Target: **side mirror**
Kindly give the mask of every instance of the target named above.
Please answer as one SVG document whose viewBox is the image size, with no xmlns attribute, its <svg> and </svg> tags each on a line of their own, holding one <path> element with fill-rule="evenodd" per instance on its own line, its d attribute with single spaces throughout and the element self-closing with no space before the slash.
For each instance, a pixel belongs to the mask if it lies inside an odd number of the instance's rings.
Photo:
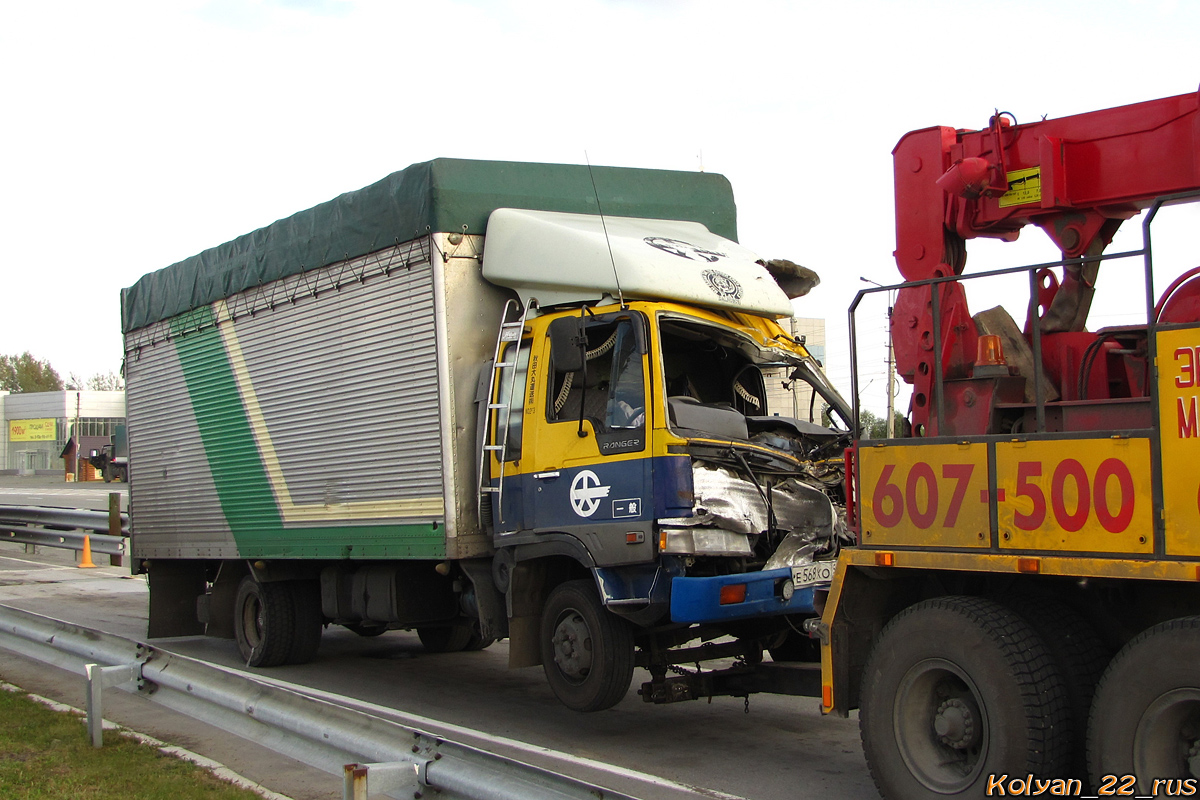
<svg viewBox="0 0 1200 800">
<path fill-rule="evenodd" d="M 551 342 L 551 360 L 553 369 L 560 373 L 573 372 L 583 369 L 585 362 L 587 341 L 582 318 L 572 316 L 556 319 L 548 325 L 548 332 Z"/>
</svg>

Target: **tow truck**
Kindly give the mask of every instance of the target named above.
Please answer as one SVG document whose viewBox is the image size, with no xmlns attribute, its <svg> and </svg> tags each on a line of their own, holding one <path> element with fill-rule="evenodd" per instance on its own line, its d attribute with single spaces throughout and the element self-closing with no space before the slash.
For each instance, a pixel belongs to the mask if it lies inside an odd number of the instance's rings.
<svg viewBox="0 0 1200 800">
<path fill-rule="evenodd" d="M 896 292 L 891 328 L 898 372 L 913 387 L 905 437 L 859 440 L 846 452 L 848 516 L 857 545 L 843 548 L 820 621 L 812 626 L 821 641 L 823 711 L 844 716 L 858 708 L 864 751 L 874 780 L 885 798 L 977 797 L 1016 794 L 1195 794 L 1200 773 L 1200 462 L 1200 267 L 1184 271 L 1163 289 L 1155 284 L 1151 224 L 1165 206 L 1200 200 L 1200 110 L 1196 93 L 1024 124 L 999 111 L 978 131 L 935 126 L 905 134 L 894 150 L 897 262 L 903 283 L 860 291 L 850 308 L 853 399 L 859 395 L 856 313 L 869 294 Z M 968 241 L 983 236 L 1011 242 L 1029 224 L 1040 228 L 1062 252 L 1058 261 L 964 275 Z M 964 284 L 973 279 L 1016 282 L 1030 294 L 1022 327 L 1002 306 L 971 315 Z M 1122 280 L 1139 323 L 1090 330 L 1087 323 L 1097 280 Z M 1118 227 L 1142 214 L 1142 247 L 1119 253 L 1105 252 Z"/>
</svg>

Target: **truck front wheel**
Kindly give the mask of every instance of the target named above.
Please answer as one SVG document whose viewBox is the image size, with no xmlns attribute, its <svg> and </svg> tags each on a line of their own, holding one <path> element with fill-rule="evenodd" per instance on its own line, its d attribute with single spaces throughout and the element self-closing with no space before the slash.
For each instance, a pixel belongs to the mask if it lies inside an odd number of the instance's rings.
<svg viewBox="0 0 1200 800">
<path fill-rule="evenodd" d="M 260 583 L 248 574 L 239 585 L 234 608 L 235 637 L 242 657 L 249 667 L 270 667 L 286 663 L 291 654 L 296 627 L 296 603 L 286 583 Z"/>
<path fill-rule="evenodd" d="M 1068 720 L 1068 707 L 1060 677 L 1041 640 L 1028 623 L 998 603 L 976 597 L 942 597 L 913 605 L 891 620 L 877 639 L 865 667 L 860 708 L 860 729 L 868 765 L 882 796 L 891 800 L 914 800 L 948 795 L 982 796 L 990 775 L 1004 774 L 1061 777 L 1069 754 L 1070 739 L 1060 735 Z"/>
<path fill-rule="evenodd" d="M 550 593 L 543 611 L 541 629 L 541 646 L 543 667 L 552 691 L 564 705 L 578 711 L 598 711 L 617 705 L 629 689 L 634 667 L 634 639 L 629 623 L 605 610 L 590 578 L 562 583 Z"/>
<path fill-rule="evenodd" d="M 1089 772 L 1095 789 L 1105 775 L 1137 775 L 1139 794 L 1155 794 L 1171 784 L 1182 785 L 1177 779 L 1200 779 L 1200 681 L 1196 672 L 1200 659 L 1200 617 L 1187 617 L 1161 623 L 1135 637 L 1113 659 L 1098 685 L 1092 705 L 1088 736 Z"/>
</svg>

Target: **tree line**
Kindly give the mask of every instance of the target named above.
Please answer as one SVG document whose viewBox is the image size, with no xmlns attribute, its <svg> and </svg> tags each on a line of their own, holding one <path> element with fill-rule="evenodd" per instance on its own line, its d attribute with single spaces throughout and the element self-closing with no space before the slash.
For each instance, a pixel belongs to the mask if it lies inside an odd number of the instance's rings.
<svg viewBox="0 0 1200 800">
<path fill-rule="evenodd" d="M 0 355 L 0 391 L 8 391 L 12 394 L 69 390 L 87 390 L 110 391 L 124 389 L 124 380 L 117 372 L 97 373 L 84 380 L 74 373 L 69 373 L 65 381 L 47 360 L 38 359 L 27 351 L 19 355 Z"/>
</svg>

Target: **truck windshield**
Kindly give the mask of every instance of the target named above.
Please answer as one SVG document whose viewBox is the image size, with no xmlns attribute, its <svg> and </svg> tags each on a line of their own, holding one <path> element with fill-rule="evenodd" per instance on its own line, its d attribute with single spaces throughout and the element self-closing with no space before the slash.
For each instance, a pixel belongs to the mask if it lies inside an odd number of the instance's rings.
<svg viewBox="0 0 1200 800">
<path fill-rule="evenodd" d="M 767 349 L 737 331 L 704 321 L 683 318 L 661 317 L 659 325 L 665 390 L 672 409 L 672 421 L 678 427 L 717 426 L 720 430 L 702 429 L 714 433 L 736 436 L 745 424 L 728 415 L 744 418 L 779 417 L 797 419 L 816 425 L 843 431 L 849 431 L 850 408 L 826 380 L 817 362 L 799 350 Z M 681 415 L 693 424 L 682 424 Z"/>
</svg>

